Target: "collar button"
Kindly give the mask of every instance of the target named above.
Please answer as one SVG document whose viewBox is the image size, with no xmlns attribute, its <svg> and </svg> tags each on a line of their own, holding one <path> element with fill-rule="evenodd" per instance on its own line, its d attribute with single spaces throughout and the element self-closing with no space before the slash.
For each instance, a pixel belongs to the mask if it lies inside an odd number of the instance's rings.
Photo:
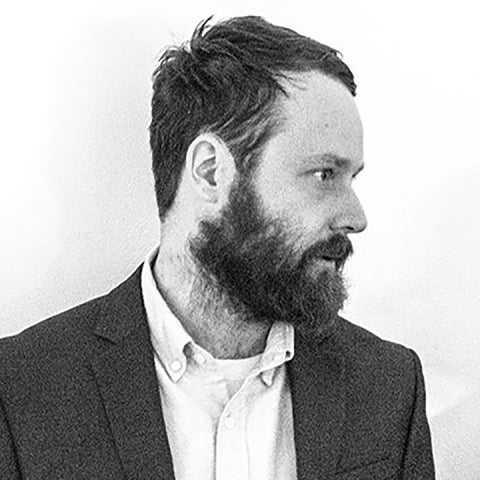
<svg viewBox="0 0 480 480">
<path fill-rule="evenodd" d="M 176 372 L 180 371 L 182 367 L 182 363 L 178 360 L 175 360 L 171 363 L 170 367 L 172 370 L 172 371 Z"/>
<path fill-rule="evenodd" d="M 194 356 L 195 361 L 199 364 L 201 365 L 205 363 L 206 361 L 205 357 L 201 354 L 200 353 L 196 353 Z"/>
</svg>

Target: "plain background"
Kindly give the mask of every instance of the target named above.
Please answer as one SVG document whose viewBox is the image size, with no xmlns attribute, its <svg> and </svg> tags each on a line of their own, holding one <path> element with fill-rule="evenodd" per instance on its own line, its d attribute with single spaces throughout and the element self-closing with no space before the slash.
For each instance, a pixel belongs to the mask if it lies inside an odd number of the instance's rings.
<svg viewBox="0 0 480 480">
<path fill-rule="evenodd" d="M 480 64 L 477 49 L 480 43 L 475 2 L 365 1 L 306 2 L 299 0 L 286 3 L 246 0 L 230 5 L 224 1 L 183 2 L 125 1 L 22 1 L 3 11 L 0 28 L 0 264 L 0 336 L 11 335 L 48 316 L 103 293 L 124 279 L 158 241 L 159 233 L 151 176 L 147 129 L 149 123 L 150 77 L 162 47 L 188 39 L 196 23 L 214 13 L 216 20 L 234 15 L 257 14 L 339 49 L 354 72 L 359 87 L 357 100 L 365 127 L 365 169 L 356 186 L 369 220 L 367 232 L 353 238 L 356 253 L 348 268 L 352 294 L 344 315 L 383 337 L 413 347 L 422 359 L 427 385 L 427 404 L 432 430 L 439 480 L 478 480 L 480 476 L 480 369 L 479 222 Z"/>
</svg>

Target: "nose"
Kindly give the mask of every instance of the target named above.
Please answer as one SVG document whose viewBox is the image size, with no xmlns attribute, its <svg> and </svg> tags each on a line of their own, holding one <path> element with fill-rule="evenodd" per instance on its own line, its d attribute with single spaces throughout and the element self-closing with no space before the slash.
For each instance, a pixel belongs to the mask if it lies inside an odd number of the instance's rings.
<svg viewBox="0 0 480 480">
<path fill-rule="evenodd" d="M 332 230 L 346 234 L 353 233 L 361 233 L 367 226 L 367 219 L 362 206 L 356 194 L 352 189 L 341 199 L 339 199 L 339 207 L 332 219 L 331 226 Z"/>
</svg>

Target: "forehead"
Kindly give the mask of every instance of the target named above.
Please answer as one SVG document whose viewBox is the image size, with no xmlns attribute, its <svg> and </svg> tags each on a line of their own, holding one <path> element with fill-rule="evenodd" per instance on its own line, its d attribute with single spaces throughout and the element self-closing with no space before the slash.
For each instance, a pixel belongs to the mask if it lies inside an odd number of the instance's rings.
<svg viewBox="0 0 480 480">
<path fill-rule="evenodd" d="M 282 119 L 278 133 L 267 144 L 264 153 L 264 157 L 275 156 L 277 162 L 281 160 L 295 164 L 300 164 L 308 158 L 314 158 L 326 154 L 350 160 L 355 168 L 361 165 L 363 153 L 363 134 L 361 120 L 353 96 L 342 83 L 319 72 L 309 72 L 292 75 L 289 79 L 282 82 L 287 94 L 280 97 L 278 101 L 279 114 Z"/>
</svg>

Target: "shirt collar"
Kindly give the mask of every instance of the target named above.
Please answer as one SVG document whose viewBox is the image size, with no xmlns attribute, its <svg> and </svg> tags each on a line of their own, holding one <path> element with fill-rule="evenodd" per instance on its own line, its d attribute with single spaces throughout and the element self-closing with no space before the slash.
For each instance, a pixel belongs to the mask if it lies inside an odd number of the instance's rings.
<svg viewBox="0 0 480 480">
<path fill-rule="evenodd" d="M 187 359 L 185 353 L 185 346 L 193 341 L 177 318 L 170 309 L 158 288 L 153 273 L 153 266 L 158 254 L 158 246 L 148 254 L 142 269 L 141 280 L 141 285 L 145 308 L 150 331 L 151 340 L 155 355 L 173 382 L 178 382 L 185 372 L 187 365 Z"/>
<path fill-rule="evenodd" d="M 277 368 L 293 358 L 294 354 L 294 330 L 293 326 L 287 323 L 278 321 L 273 323 L 268 335 L 266 343 L 266 347 L 260 359 L 258 371 L 265 385 L 270 387 L 273 383 L 274 374 Z"/>
</svg>

